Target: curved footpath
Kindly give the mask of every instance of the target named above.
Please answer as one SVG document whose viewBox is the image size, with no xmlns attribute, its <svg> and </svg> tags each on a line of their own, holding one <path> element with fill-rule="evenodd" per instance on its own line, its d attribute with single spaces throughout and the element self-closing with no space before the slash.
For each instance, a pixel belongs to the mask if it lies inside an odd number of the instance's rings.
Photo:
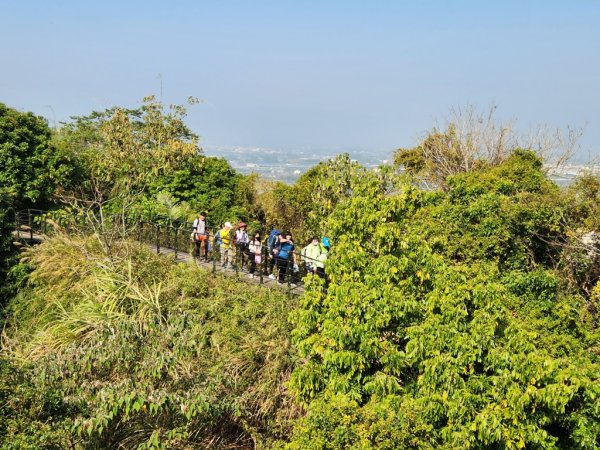
<svg viewBox="0 0 600 450">
<path fill-rule="evenodd" d="M 206 261 L 193 257 L 189 252 L 176 251 L 172 248 L 168 247 L 160 247 L 159 254 L 171 258 L 177 263 L 195 264 L 204 270 L 238 278 L 238 280 L 249 284 L 259 285 L 271 289 L 278 289 L 283 291 L 287 291 L 289 295 L 300 295 L 305 291 L 301 282 L 298 286 L 292 284 L 289 288 L 288 284 L 278 284 L 276 280 L 263 276 L 262 281 L 259 276 L 249 279 L 247 270 L 236 270 L 222 267 L 218 262 L 214 266 L 212 261 Z M 32 234 L 30 230 L 27 226 L 21 226 L 19 230 L 16 230 L 11 233 L 19 240 L 32 244 L 41 243 L 46 239 L 46 235 L 34 232 Z M 152 251 L 156 251 L 156 247 L 151 244 L 146 244 Z"/>
</svg>

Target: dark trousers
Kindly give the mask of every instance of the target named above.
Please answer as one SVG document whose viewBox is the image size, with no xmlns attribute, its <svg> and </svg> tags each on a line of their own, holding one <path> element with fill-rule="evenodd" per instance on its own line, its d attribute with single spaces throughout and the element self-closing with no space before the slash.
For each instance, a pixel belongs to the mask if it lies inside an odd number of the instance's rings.
<svg viewBox="0 0 600 450">
<path fill-rule="evenodd" d="M 274 272 L 274 268 L 277 261 L 277 256 L 272 253 L 271 252 L 271 256 L 268 269 L 268 273 L 273 274 Z"/>
<path fill-rule="evenodd" d="M 288 272 L 288 267 L 290 263 L 291 262 L 287 259 L 279 258 L 278 256 L 277 261 L 277 266 L 279 271 L 278 276 L 278 280 L 280 283 L 284 283 Z"/>
<path fill-rule="evenodd" d="M 202 250 L 202 256 L 206 258 L 208 257 L 208 241 L 207 239 L 203 241 L 195 240 L 194 256 L 201 256 L 201 248 Z"/>
<path fill-rule="evenodd" d="M 250 274 L 254 274 L 256 270 L 257 266 L 256 261 L 256 255 L 253 253 L 249 253 L 249 272 Z"/>
<path fill-rule="evenodd" d="M 246 259 L 248 259 L 248 244 L 244 243 L 236 243 L 236 260 L 239 265 L 240 269 L 242 269 L 244 265 Z"/>
</svg>

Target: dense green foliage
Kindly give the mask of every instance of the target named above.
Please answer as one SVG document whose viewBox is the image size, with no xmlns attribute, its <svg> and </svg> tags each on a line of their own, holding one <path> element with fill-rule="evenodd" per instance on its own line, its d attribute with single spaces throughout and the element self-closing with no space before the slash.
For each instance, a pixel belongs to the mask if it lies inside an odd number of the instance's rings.
<svg viewBox="0 0 600 450">
<path fill-rule="evenodd" d="M 237 174 L 225 160 L 203 156 L 196 136 L 185 126 L 185 109 L 176 105 L 166 109 L 149 97 L 138 110 L 116 108 L 74 119 L 52 133 L 43 119 L 0 106 L 0 279 L 3 293 L 13 296 L 6 307 L 0 359 L 0 449 L 75 448 L 351 448 L 592 449 L 600 446 L 600 178 L 587 174 L 562 191 L 544 173 L 541 161 L 532 151 L 505 147 L 482 154 L 473 134 L 465 137 L 454 127 L 432 133 L 417 148 L 397 151 L 395 166 L 369 171 L 344 155 L 311 168 L 292 185 Z M 314 235 L 329 235 L 334 246 L 326 266 L 328 281 L 307 277 L 305 294 L 298 300 L 224 276 L 216 276 L 192 265 L 179 265 L 125 239 L 108 227 L 83 226 L 82 234 L 58 234 L 37 247 L 24 249 L 20 263 L 10 269 L 10 284 L 2 278 L 15 261 L 10 232 L 15 208 L 50 205 L 88 218 L 115 211 L 171 222 L 190 220 L 198 211 L 208 211 L 209 224 L 244 219 L 252 229 L 291 228 L 298 243 Z M 401 165 L 409 176 L 396 173 Z"/>
<path fill-rule="evenodd" d="M 327 218 L 335 208 L 340 201 L 352 195 L 352 186 L 361 170 L 360 164 L 351 160 L 348 154 L 342 154 L 333 159 L 316 165 L 300 176 L 295 185 L 287 185 L 281 182 L 276 182 L 266 186 L 255 201 L 258 215 L 269 228 L 290 229 L 298 242 L 306 242 L 314 235 L 321 235 Z"/>
<path fill-rule="evenodd" d="M 30 113 L 22 113 L 0 103 L 0 168 L 0 198 L 5 204 L 9 203 L 16 209 L 20 209 L 35 206 L 46 206 L 52 195 L 56 185 L 67 179 L 71 169 L 64 155 L 57 151 L 50 143 L 51 132 L 45 119 Z"/>
<path fill-rule="evenodd" d="M 364 172 L 354 187 L 353 196 L 339 205 L 328 222 L 335 243 L 329 268 L 330 284 L 326 295 L 316 282 L 302 298 L 300 309 L 294 313 L 294 340 L 306 362 L 293 373 L 292 385 L 300 401 L 308 406 L 308 415 L 297 428 L 291 448 L 597 448 L 600 444 L 600 367 L 597 311 L 590 310 L 586 298 L 561 286 L 560 275 L 553 270 L 553 249 L 546 243 L 553 233 L 561 233 L 561 216 L 567 207 L 556 199 L 556 189 L 541 173 L 539 160 L 529 152 L 518 152 L 498 167 L 448 179 L 449 193 L 422 192 L 406 184 L 390 196 L 382 175 Z M 595 320 L 582 319 L 595 313 Z"/>
<path fill-rule="evenodd" d="M 289 418 L 296 413 L 283 385 L 292 367 L 287 316 L 294 303 L 282 294 L 238 284 L 229 277 L 216 276 L 189 265 L 178 265 L 126 241 L 111 255 L 105 254 L 95 238 L 70 238 L 58 236 L 28 252 L 24 262 L 33 269 L 27 278 L 27 285 L 11 303 L 9 328 L 4 344 L 0 393 L 0 448 L 154 448 L 227 447 L 261 445 L 284 435 Z"/>
<path fill-rule="evenodd" d="M 13 224 L 14 220 L 13 211 L 8 205 L 0 201 L 0 287 L 0 305 L 3 305 L 6 295 L 6 279 L 7 273 L 13 262 L 16 255 L 11 244 L 12 240 L 11 232 L 14 228 Z"/>
<path fill-rule="evenodd" d="M 7 293 L 7 272 L 14 261 L 14 249 L 11 245 L 10 233 L 14 228 L 14 212 L 24 208 L 40 207 L 44 208 L 48 206 L 56 185 L 69 178 L 71 171 L 68 159 L 50 143 L 51 132 L 45 119 L 30 113 L 23 113 L 0 103 L 0 305 L 4 303 L 4 298 Z"/>
</svg>

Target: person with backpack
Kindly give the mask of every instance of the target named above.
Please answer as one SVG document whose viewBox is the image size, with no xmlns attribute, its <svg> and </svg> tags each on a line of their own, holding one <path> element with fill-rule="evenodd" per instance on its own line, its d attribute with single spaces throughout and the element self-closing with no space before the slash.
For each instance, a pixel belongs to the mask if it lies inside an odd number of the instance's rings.
<svg viewBox="0 0 600 450">
<path fill-rule="evenodd" d="M 293 252 L 295 247 L 292 238 L 291 232 L 286 232 L 279 235 L 279 239 L 278 244 L 275 250 L 278 270 L 278 283 L 283 284 L 288 273 L 288 268 L 291 267 L 294 262 L 294 256 Z"/>
<path fill-rule="evenodd" d="M 200 257 L 202 252 L 205 260 L 209 259 L 208 258 L 208 237 L 206 225 L 206 213 L 202 213 L 194 220 L 192 228 L 193 232 L 194 250 L 193 257 Z"/>
<path fill-rule="evenodd" d="M 230 269 L 232 266 L 232 232 L 232 226 L 230 222 L 225 222 L 224 226 L 218 233 L 217 238 L 217 242 L 221 241 L 220 242 L 221 262 L 221 267 L 226 268 L 229 262 Z"/>
<path fill-rule="evenodd" d="M 240 264 L 240 269 L 243 269 L 245 256 L 248 252 L 249 239 L 248 234 L 246 231 L 246 223 L 240 222 L 238 229 L 235 233 L 235 239 L 236 255 L 240 255 L 238 257 Z"/>
<path fill-rule="evenodd" d="M 254 279 L 257 266 L 257 264 L 259 268 L 262 261 L 262 246 L 260 232 L 255 232 L 253 239 L 249 243 L 249 258 L 250 262 L 249 271 L 249 277 Z"/>
<path fill-rule="evenodd" d="M 268 255 L 270 259 L 269 265 L 266 271 L 270 274 L 267 276 L 271 279 L 275 279 L 274 269 L 276 263 L 277 257 L 276 253 L 280 235 L 281 235 L 281 231 L 277 229 L 273 229 L 270 233 L 267 242 L 267 249 Z"/>
</svg>

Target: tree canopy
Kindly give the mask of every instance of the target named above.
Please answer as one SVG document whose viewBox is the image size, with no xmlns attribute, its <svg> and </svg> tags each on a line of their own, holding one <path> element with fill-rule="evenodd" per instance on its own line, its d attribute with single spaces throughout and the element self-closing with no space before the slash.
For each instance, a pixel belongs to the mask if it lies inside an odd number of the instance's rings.
<svg viewBox="0 0 600 450">
<path fill-rule="evenodd" d="M 365 173 L 356 182 L 352 196 L 339 204 L 327 223 L 335 244 L 328 269 L 330 284 L 325 293 L 316 279 L 293 314 L 294 340 L 305 363 L 294 371 L 291 384 L 299 400 L 307 406 L 307 417 L 297 428 L 291 448 L 596 448 L 600 443 L 600 373 L 598 313 L 582 295 L 562 287 L 560 275 L 554 272 L 549 234 L 562 232 L 560 218 L 567 206 L 556 200 L 555 189 L 542 173 L 539 160 L 531 152 L 519 152 L 497 167 L 448 179 L 449 193 L 427 192 L 405 184 L 393 196 L 385 191 L 381 174 Z M 594 320 L 581 320 L 592 313 Z"/>
</svg>

